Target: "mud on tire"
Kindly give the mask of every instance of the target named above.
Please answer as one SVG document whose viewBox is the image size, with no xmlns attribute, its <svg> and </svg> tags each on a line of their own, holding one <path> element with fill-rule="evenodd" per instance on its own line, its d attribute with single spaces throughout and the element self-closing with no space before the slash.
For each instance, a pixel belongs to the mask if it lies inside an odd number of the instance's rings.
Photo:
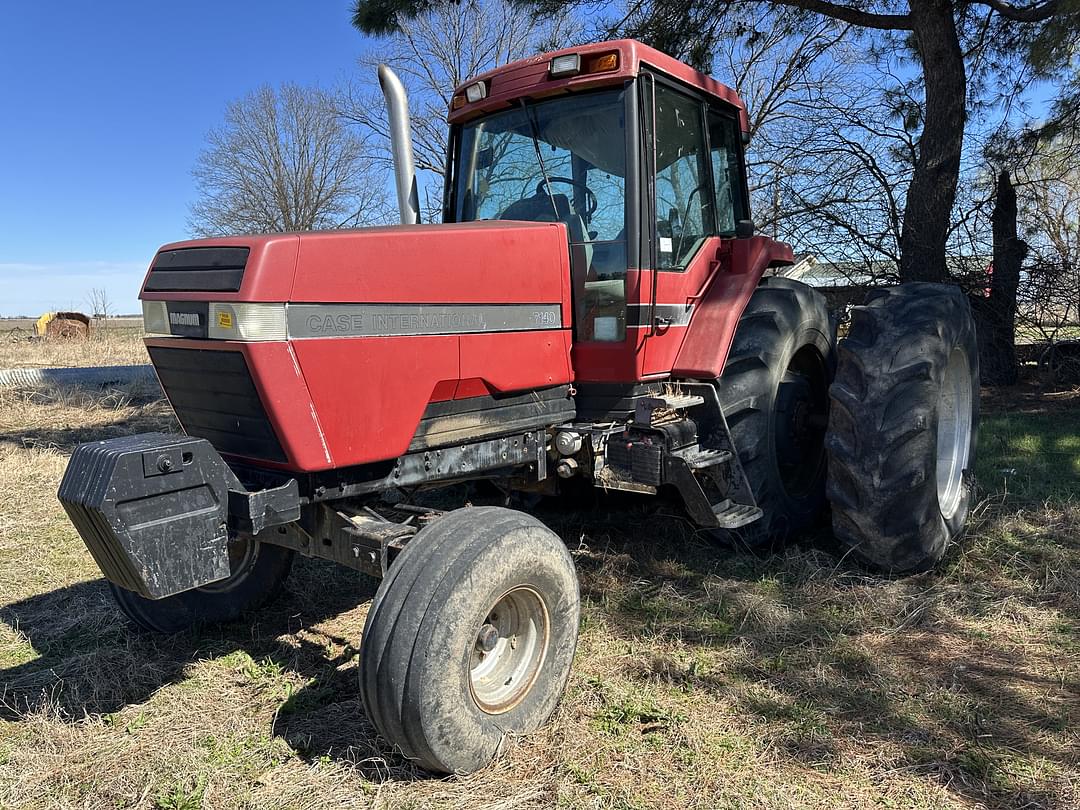
<svg viewBox="0 0 1080 810">
<path fill-rule="evenodd" d="M 838 344 L 838 370 L 831 391 L 831 410 L 827 445 L 829 460 L 827 493 L 832 505 L 834 534 L 856 559 L 869 566 L 892 574 L 927 570 L 943 557 L 948 542 L 962 531 L 969 511 L 978 422 L 979 373 L 975 329 L 967 300 L 957 287 L 913 282 L 872 292 L 863 306 L 853 308 L 849 335 Z"/>
</svg>

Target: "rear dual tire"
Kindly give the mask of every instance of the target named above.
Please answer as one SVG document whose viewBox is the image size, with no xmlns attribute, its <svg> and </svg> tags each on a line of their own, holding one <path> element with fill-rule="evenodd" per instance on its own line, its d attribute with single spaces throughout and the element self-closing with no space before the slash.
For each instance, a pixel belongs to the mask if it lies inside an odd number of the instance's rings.
<svg viewBox="0 0 1080 810">
<path fill-rule="evenodd" d="M 863 306 L 853 308 L 849 335 L 838 344 L 839 367 L 830 394 L 828 497 L 831 503 L 834 534 L 851 555 L 864 564 L 888 573 L 900 574 L 927 570 L 942 558 L 948 544 L 962 532 L 970 509 L 979 412 L 979 371 L 975 329 L 967 300 L 958 287 L 914 282 L 872 292 Z"/>
<path fill-rule="evenodd" d="M 781 543 L 805 531 L 818 521 L 825 507 L 825 460 L 824 441 L 828 409 L 828 389 L 834 367 L 833 332 L 824 296 L 803 283 L 781 277 L 765 277 L 754 292 L 739 321 L 722 375 L 718 381 L 718 395 L 742 468 L 758 506 L 764 511 L 761 519 L 736 532 L 744 544 L 754 547 Z"/>
<path fill-rule="evenodd" d="M 956 286 L 919 283 L 874 290 L 863 306 L 853 308 L 850 333 L 835 348 L 824 297 L 807 286 L 785 278 L 763 278 L 740 319 L 717 391 L 748 483 L 763 514 L 760 520 L 737 533 L 750 547 L 782 542 L 812 527 L 831 502 L 833 533 L 849 555 L 870 568 L 897 574 L 927 570 L 941 559 L 948 544 L 962 532 L 969 513 L 977 435 L 979 378 L 975 329 L 967 300 Z"/>
</svg>

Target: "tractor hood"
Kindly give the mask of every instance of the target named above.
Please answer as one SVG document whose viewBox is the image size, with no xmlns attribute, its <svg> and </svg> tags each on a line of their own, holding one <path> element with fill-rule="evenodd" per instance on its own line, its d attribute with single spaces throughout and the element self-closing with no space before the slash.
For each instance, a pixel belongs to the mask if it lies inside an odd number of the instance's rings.
<svg viewBox="0 0 1080 810">
<path fill-rule="evenodd" d="M 141 295 L 148 350 L 161 384 L 187 433 L 210 440 L 220 453 L 292 470 L 315 471 L 394 459 L 418 442 L 432 408 L 440 415 L 450 401 L 484 403 L 484 409 L 509 394 L 568 385 L 571 379 L 571 283 L 566 228 L 560 223 L 479 222 L 463 224 L 386 227 L 200 240 L 166 245 L 158 252 L 145 279 Z M 445 414 L 448 442 L 465 423 L 453 408 Z M 490 421 L 477 405 L 475 420 Z"/>
<path fill-rule="evenodd" d="M 310 305 L 337 304 L 437 305 L 536 304 L 559 310 L 559 324 L 569 326 L 570 273 L 565 227 L 561 224 L 488 221 L 458 224 L 401 226 L 204 239 L 167 244 L 158 251 L 145 278 L 140 298 L 144 303 L 148 333 L 188 337 L 243 338 L 241 334 L 229 333 L 228 318 L 213 321 L 213 328 L 191 307 L 188 317 L 157 318 L 162 308 L 144 302 L 167 302 L 168 313 L 183 314 L 182 302 L 216 302 L 220 304 L 277 303 L 284 314 L 302 303 L 304 316 L 314 314 Z M 302 320 L 295 311 L 287 320 L 291 335 Z M 261 310 L 240 307 L 239 321 L 244 322 L 244 312 Z M 227 313 L 230 307 L 218 306 L 214 310 Z"/>
</svg>

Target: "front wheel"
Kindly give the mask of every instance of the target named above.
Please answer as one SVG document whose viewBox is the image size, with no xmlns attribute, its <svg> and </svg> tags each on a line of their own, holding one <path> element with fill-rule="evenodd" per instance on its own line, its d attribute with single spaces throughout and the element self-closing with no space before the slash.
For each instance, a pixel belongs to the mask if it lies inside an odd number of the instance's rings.
<svg viewBox="0 0 1080 810">
<path fill-rule="evenodd" d="M 454 511 L 419 532 L 402 551 L 380 587 L 368 613 L 360 651 L 360 690 L 366 713 L 383 737 L 424 768 L 438 773 L 468 773 L 484 766 L 494 757 L 506 735 L 532 732 L 552 715 L 565 688 L 576 645 L 580 608 L 578 584 L 572 560 L 560 538 L 529 515 L 498 507 L 474 507 Z"/>
<path fill-rule="evenodd" d="M 248 534 L 230 538 L 229 549 L 231 575 L 226 579 L 158 600 L 152 600 L 109 582 L 109 586 L 116 601 L 124 614 L 139 626 L 149 631 L 166 634 L 176 633 L 198 624 L 212 624 L 233 621 L 247 611 L 258 609 L 278 594 L 291 569 L 294 553 L 291 549 L 260 543 Z"/>
<path fill-rule="evenodd" d="M 948 543 L 962 531 L 969 513 L 979 411 L 979 371 L 975 329 L 967 299 L 957 287 L 925 283 L 911 283 L 872 292 L 864 306 L 853 308 L 850 333 L 839 345 L 839 368 L 830 392 L 832 401 L 827 444 L 829 454 L 828 495 L 832 505 L 834 534 L 853 556 L 870 567 L 897 574 L 925 570 L 941 559 Z"/>
</svg>

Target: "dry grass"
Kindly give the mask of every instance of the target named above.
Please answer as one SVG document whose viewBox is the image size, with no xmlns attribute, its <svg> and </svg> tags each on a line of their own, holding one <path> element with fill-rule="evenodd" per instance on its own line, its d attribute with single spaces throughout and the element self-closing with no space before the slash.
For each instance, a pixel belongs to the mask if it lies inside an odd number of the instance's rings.
<svg viewBox="0 0 1080 810">
<path fill-rule="evenodd" d="M 98 395 L 0 395 L 0 765 L 0 807 L 286 807 L 501 808 L 987 807 L 1066 808 L 1080 805 L 1080 540 L 1077 536 L 1080 418 L 1075 410 L 1019 416 L 999 412 L 986 418 L 980 474 L 986 495 L 963 546 L 952 549 L 940 572 L 895 581 L 867 575 L 827 554 L 828 537 L 763 558 L 719 548 L 690 531 L 674 512 L 613 498 L 588 515 L 541 511 L 573 549 L 585 598 L 580 648 L 567 695 L 552 725 L 512 745 L 492 767 L 468 778 L 432 779 L 418 772 L 376 737 L 364 717 L 356 687 L 356 648 L 374 581 L 317 561 L 300 562 L 280 603 L 242 623 L 162 639 L 137 633 L 120 618 L 97 571 L 52 495 L 73 442 L 171 425 L 167 408 L 132 391 Z"/>
<path fill-rule="evenodd" d="M 0 332 L 0 369 L 42 367 L 76 367 L 143 364 L 149 362 L 145 348 L 142 342 L 143 333 L 141 328 L 121 327 L 112 326 L 105 328 L 98 326 L 88 339 L 51 339 L 45 340 L 31 339 L 26 332 Z"/>
</svg>

